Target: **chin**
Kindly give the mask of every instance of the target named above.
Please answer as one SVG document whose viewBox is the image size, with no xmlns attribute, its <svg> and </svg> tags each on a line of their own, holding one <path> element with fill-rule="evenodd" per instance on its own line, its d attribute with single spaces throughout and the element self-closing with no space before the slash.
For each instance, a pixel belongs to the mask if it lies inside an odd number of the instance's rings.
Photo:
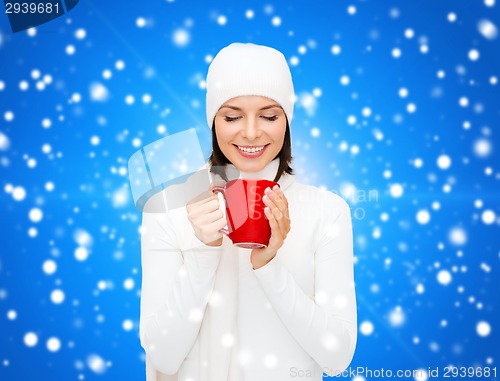
<svg viewBox="0 0 500 381">
<path fill-rule="evenodd" d="M 248 163 L 242 162 L 240 161 L 235 163 L 235 167 L 242 172 L 258 172 L 264 169 L 264 168 L 268 163 L 264 161 L 259 160 L 259 162 Z"/>
<path fill-rule="evenodd" d="M 265 166 L 271 162 L 271 160 L 267 160 L 264 158 L 260 158 L 256 160 L 252 159 L 248 160 L 242 160 L 238 158 L 238 160 L 236 160 L 232 161 L 233 164 L 239 171 L 252 173 L 253 172 L 258 172 L 265 168 Z"/>
</svg>

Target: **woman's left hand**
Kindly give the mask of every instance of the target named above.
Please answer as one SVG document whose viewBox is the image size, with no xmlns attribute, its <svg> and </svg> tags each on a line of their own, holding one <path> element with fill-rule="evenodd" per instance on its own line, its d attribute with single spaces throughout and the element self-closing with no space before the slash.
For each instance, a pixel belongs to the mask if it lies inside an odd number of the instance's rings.
<svg viewBox="0 0 500 381">
<path fill-rule="evenodd" d="M 266 189 L 263 201 L 266 206 L 264 210 L 265 214 L 269 221 L 271 229 L 271 235 L 269 243 L 267 247 L 262 249 L 253 249 L 251 255 L 250 259 L 254 270 L 258 269 L 266 264 L 274 258 L 278 251 L 282 246 L 291 228 L 291 227 L 288 209 L 288 202 L 282 190 L 276 185 L 271 191 L 270 187 Z"/>
</svg>

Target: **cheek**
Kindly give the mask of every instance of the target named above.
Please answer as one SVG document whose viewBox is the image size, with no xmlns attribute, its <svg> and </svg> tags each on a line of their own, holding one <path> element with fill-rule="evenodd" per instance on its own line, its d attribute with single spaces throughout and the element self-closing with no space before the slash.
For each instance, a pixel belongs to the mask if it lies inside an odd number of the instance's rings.
<svg viewBox="0 0 500 381">
<path fill-rule="evenodd" d="M 216 126 L 216 130 L 217 140 L 220 146 L 221 145 L 226 145 L 231 139 L 231 137 L 226 128 L 219 127 L 218 129 Z"/>
<path fill-rule="evenodd" d="M 276 142 L 283 143 L 284 141 L 286 129 L 286 125 L 282 125 L 277 128 L 274 128 L 268 131 L 268 135 L 270 136 L 272 140 Z"/>
</svg>

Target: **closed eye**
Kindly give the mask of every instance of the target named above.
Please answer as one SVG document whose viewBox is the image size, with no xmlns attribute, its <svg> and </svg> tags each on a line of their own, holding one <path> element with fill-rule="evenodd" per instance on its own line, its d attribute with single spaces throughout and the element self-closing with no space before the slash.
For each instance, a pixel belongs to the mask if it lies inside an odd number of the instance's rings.
<svg viewBox="0 0 500 381">
<path fill-rule="evenodd" d="M 224 119 L 227 122 L 231 122 L 236 120 L 240 118 L 238 117 L 233 117 L 225 116 Z"/>
<path fill-rule="evenodd" d="M 274 115 L 276 116 L 266 117 L 262 117 L 265 119 L 270 121 L 274 121 L 278 119 L 278 116 Z"/>
</svg>

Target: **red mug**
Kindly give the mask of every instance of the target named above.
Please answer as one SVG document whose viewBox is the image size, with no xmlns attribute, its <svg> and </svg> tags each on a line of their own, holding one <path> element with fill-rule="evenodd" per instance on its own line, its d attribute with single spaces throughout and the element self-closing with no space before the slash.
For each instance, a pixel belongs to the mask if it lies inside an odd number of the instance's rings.
<svg viewBox="0 0 500 381">
<path fill-rule="evenodd" d="M 272 188 L 279 184 L 270 180 L 254 179 L 236 179 L 228 182 L 223 186 L 213 186 L 212 193 L 221 193 L 225 200 L 227 223 L 228 229 L 221 229 L 221 232 L 230 238 L 235 246 L 249 249 L 264 248 L 268 246 L 271 233 L 271 229 L 267 218 L 264 212 L 265 205 L 263 199 L 267 187 Z"/>
</svg>

